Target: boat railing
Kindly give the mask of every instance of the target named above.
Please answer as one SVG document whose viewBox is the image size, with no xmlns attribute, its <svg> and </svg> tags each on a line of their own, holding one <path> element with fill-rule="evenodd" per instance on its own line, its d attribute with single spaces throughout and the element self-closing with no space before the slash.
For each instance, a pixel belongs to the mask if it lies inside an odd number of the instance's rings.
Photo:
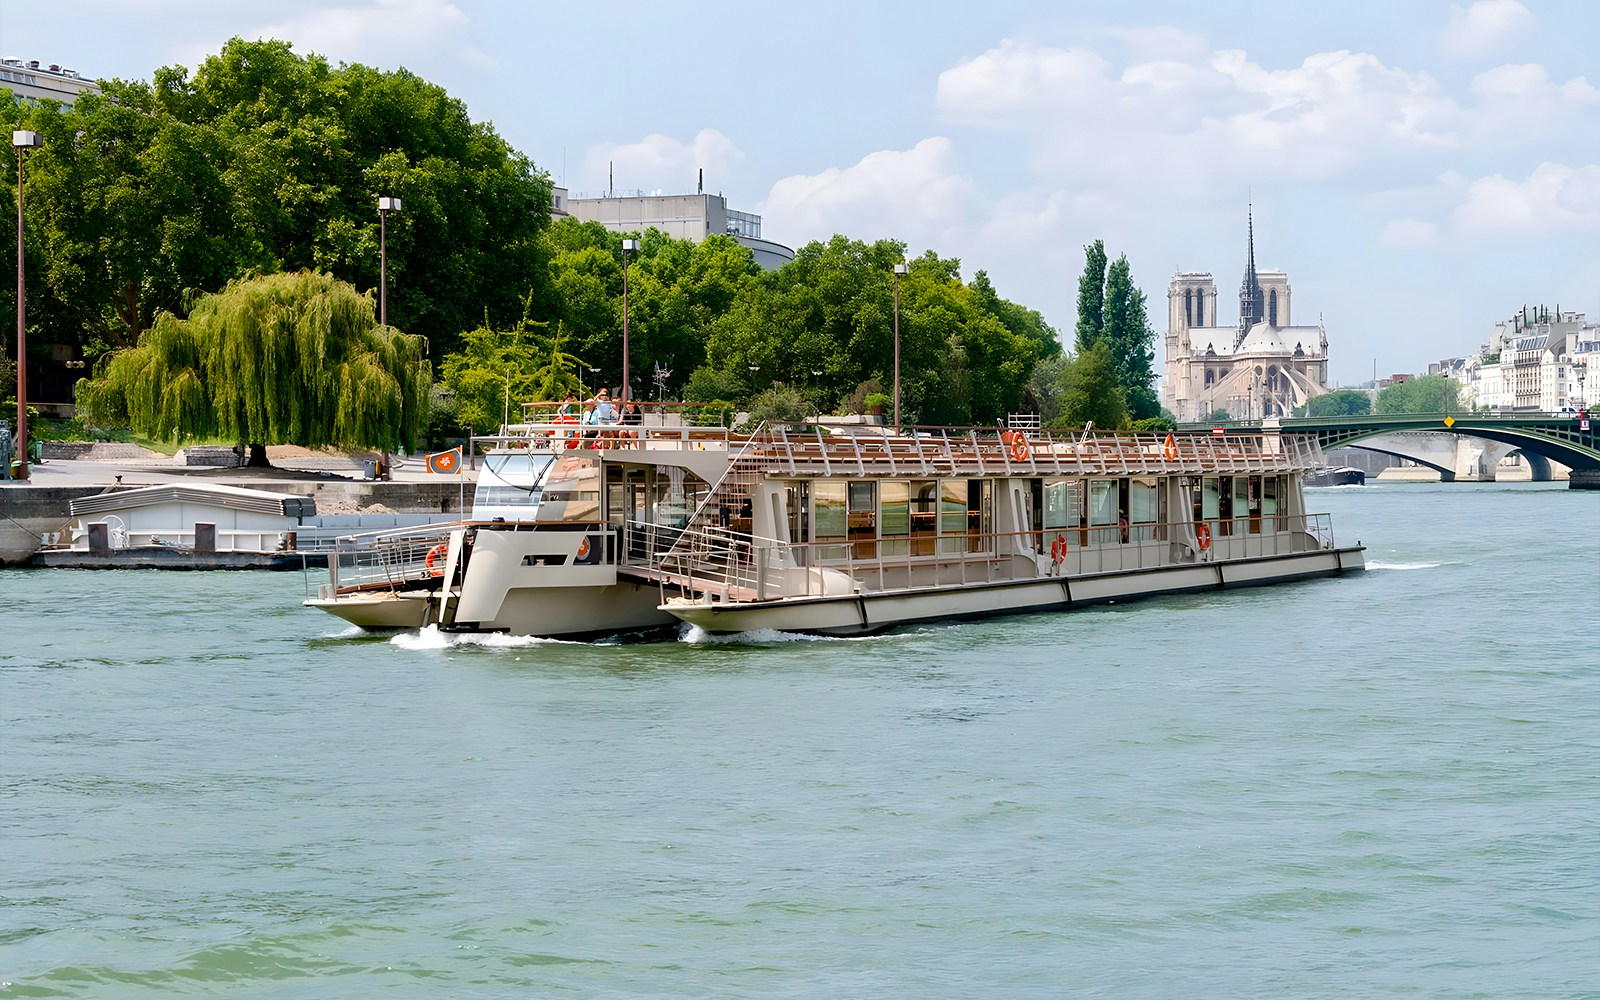
<svg viewBox="0 0 1600 1000">
<path fill-rule="evenodd" d="M 452 529 L 459 527 L 459 523 L 387 529 L 337 536 L 327 550 L 328 593 L 335 594 L 359 591 L 396 590 L 443 573 L 444 561 Z"/>
<path fill-rule="evenodd" d="M 736 602 L 1016 582 L 1280 556 L 1335 547 L 1330 515 L 1267 514 L 1251 518 L 1060 527 L 1021 532 L 961 533 L 933 536 L 788 542 L 715 527 L 679 532 L 658 565 L 665 582 L 679 586 L 685 594 Z"/>
<path fill-rule="evenodd" d="M 666 450 L 708 450 L 741 454 L 768 473 L 790 476 L 1020 476 L 1118 474 L 1236 474 L 1305 471 L 1326 463 L 1315 436 L 1288 433 L 1204 434 L 1184 432 L 1114 432 L 987 428 L 908 427 L 896 433 L 878 424 L 828 428 L 819 424 L 767 423 L 748 435 L 721 428 L 682 424 L 588 425 L 551 420 L 509 425 L 499 434 L 472 437 L 473 456 L 484 446 L 552 452 L 587 449 L 615 452 Z"/>
</svg>

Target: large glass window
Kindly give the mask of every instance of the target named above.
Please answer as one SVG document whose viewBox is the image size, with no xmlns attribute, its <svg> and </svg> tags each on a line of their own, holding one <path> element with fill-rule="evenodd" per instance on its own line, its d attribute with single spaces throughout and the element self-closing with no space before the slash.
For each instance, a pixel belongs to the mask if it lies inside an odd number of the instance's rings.
<svg viewBox="0 0 1600 1000">
<path fill-rule="evenodd" d="M 1248 476 L 1233 477 L 1233 502 L 1232 506 L 1233 528 L 1233 533 L 1243 536 L 1247 531 L 1247 522 L 1250 509 L 1249 480 Z"/>
<path fill-rule="evenodd" d="M 1156 525 L 1161 521 L 1158 482 L 1156 478 L 1137 477 L 1130 479 L 1129 505 L 1130 541 L 1154 540 L 1158 537 Z"/>
<path fill-rule="evenodd" d="M 1081 482 L 1074 480 L 1055 480 L 1044 483 L 1044 501 L 1043 526 L 1046 530 L 1077 527 L 1080 520 L 1080 508 Z"/>
<path fill-rule="evenodd" d="M 947 480 L 939 483 L 939 507 L 940 537 L 939 551 L 947 553 L 958 553 L 964 551 L 966 546 L 968 496 L 967 483 L 961 480 Z"/>
<path fill-rule="evenodd" d="M 929 555 L 935 553 L 938 528 L 938 484 L 930 481 L 912 483 L 910 487 L 910 508 L 912 551 L 918 555 Z"/>
<path fill-rule="evenodd" d="M 1119 480 L 1094 479 L 1089 481 L 1089 523 L 1093 529 L 1090 541 L 1096 544 L 1109 544 L 1117 542 L 1121 536 L 1118 527 L 1119 515 L 1118 505 L 1119 497 Z"/>
<path fill-rule="evenodd" d="M 877 524 L 876 483 L 869 481 L 856 481 L 848 483 L 848 535 L 853 544 L 853 552 L 856 557 L 869 558 L 876 554 L 877 544 Z"/>
<path fill-rule="evenodd" d="M 847 537 L 847 483 L 836 480 L 822 480 L 813 484 L 812 491 L 816 542 L 844 542 Z M 820 557 L 830 559 L 843 558 L 846 553 L 844 547 L 840 546 L 826 546 L 820 549 Z"/>
<path fill-rule="evenodd" d="M 879 485 L 880 499 L 880 531 L 883 544 L 883 555 L 907 555 L 910 530 L 910 484 L 902 481 L 885 481 Z"/>
</svg>

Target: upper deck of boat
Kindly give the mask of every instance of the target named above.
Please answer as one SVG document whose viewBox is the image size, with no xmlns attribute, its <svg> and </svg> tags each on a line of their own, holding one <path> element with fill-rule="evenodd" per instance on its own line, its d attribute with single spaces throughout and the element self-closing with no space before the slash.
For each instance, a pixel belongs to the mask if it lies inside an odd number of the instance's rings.
<svg viewBox="0 0 1600 1000">
<path fill-rule="evenodd" d="M 1325 464 L 1321 449 L 1313 437 L 1264 432 L 1228 435 L 1150 432 L 1101 433 L 987 428 L 907 428 L 896 434 L 877 424 L 836 426 L 769 424 L 744 435 L 721 428 L 667 424 L 611 425 L 587 427 L 558 423 L 529 423 L 507 428 L 507 434 L 473 439 L 499 446 L 563 452 L 578 447 L 596 450 L 609 461 L 668 462 L 665 451 L 718 452 L 744 470 L 770 478 L 842 477 L 885 478 L 1000 477 L 1284 473 L 1302 473 Z"/>
</svg>

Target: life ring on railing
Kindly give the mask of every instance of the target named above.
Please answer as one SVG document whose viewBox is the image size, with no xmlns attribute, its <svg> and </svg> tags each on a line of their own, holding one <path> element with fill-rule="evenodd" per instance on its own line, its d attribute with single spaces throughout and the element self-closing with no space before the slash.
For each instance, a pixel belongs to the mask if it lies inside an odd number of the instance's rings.
<svg viewBox="0 0 1600 1000">
<path fill-rule="evenodd" d="M 1050 553 L 1053 565 L 1058 565 L 1064 560 L 1068 547 L 1066 537 L 1062 534 L 1058 534 L 1051 545 Z"/>
<path fill-rule="evenodd" d="M 1211 530 L 1208 524 L 1200 523 L 1196 530 L 1196 535 L 1199 548 L 1202 551 L 1209 549 L 1211 542 Z"/>
<path fill-rule="evenodd" d="M 1018 462 L 1026 462 L 1030 456 L 1029 447 L 1025 436 L 1020 432 L 1013 432 L 1010 439 L 1009 448 L 1012 460 Z"/>
<path fill-rule="evenodd" d="M 425 558 L 425 568 L 432 576 L 443 576 L 444 570 L 442 566 L 435 569 L 436 557 L 448 555 L 448 543 L 440 543 L 429 550 Z"/>
<path fill-rule="evenodd" d="M 576 560 L 582 560 L 588 557 L 591 547 L 589 537 L 586 535 L 581 538 L 576 551 Z"/>
</svg>

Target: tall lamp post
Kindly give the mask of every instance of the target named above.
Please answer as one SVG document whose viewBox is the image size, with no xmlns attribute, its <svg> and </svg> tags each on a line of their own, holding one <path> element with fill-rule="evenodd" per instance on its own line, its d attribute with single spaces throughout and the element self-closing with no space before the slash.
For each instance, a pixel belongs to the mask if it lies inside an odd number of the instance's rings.
<svg viewBox="0 0 1600 1000">
<path fill-rule="evenodd" d="M 900 425 L 900 347 L 899 324 L 899 294 L 901 277 L 908 273 L 908 265 L 902 262 L 894 265 L 894 328 L 893 423 L 897 429 Z"/>
<path fill-rule="evenodd" d="M 1571 363 L 1572 370 L 1577 380 L 1579 389 L 1578 398 L 1578 408 L 1581 414 L 1586 412 L 1586 399 L 1584 387 L 1587 371 L 1587 360 L 1582 360 Z"/>
<path fill-rule="evenodd" d="M 634 239 L 623 239 L 622 244 L 623 284 L 623 331 L 622 402 L 628 401 L 631 397 L 630 365 L 629 358 L 629 314 L 628 291 L 628 255 L 638 250 L 638 241 Z"/>
<path fill-rule="evenodd" d="M 401 211 L 402 205 L 401 199 L 392 197 L 378 197 L 378 213 L 380 217 L 380 313 L 379 320 L 381 326 L 387 326 L 386 295 L 387 288 L 386 271 L 386 220 L 388 213 Z"/>
<path fill-rule="evenodd" d="M 17 330 L 17 437 L 18 479 L 27 479 L 29 474 L 27 447 L 28 443 L 27 431 L 25 303 L 23 164 L 26 154 L 42 145 L 42 138 L 38 132 L 18 130 L 13 132 L 12 138 L 18 164 L 16 201 L 17 209 L 17 272 L 16 295 Z"/>
</svg>

